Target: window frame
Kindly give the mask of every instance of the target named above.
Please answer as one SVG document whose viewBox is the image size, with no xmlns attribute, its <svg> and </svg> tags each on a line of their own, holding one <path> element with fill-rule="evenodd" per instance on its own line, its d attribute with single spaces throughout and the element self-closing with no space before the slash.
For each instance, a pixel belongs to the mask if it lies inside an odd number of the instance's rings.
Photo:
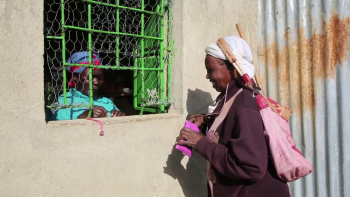
<svg viewBox="0 0 350 197">
<path fill-rule="evenodd" d="M 96 0 L 79 0 L 87 4 L 88 23 L 87 27 L 70 26 L 66 25 L 65 12 L 65 0 L 60 0 L 60 5 L 61 18 L 60 22 L 61 30 L 61 35 L 50 36 L 44 35 L 44 40 L 60 40 L 61 44 L 62 58 L 61 66 L 62 70 L 63 85 L 63 96 L 64 100 L 63 107 L 56 109 L 80 107 L 88 107 L 92 109 L 94 103 L 93 99 L 92 82 L 92 72 L 95 67 L 106 69 L 134 70 L 133 99 L 134 109 L 139 110 L 141 116 L 144 111 L 154 113 L 165 113 L 170 105 L 171 88 L 171 78 L 172 50 L 173 44 L 171 31 L 172 19 L 172 4 L 171 0 L 159 0 L 159 4 L 155 5 L 159 8 L 153 12 L 146 10 L 144 0 L 141 0 L 141 9 L 122 6 L 120 4 L 120 0 L 116 0 L 116 4 L 103 3 Z M 80 105 L 74 106 L 74 104 L 67 105 L 67 94 L 68 90 L 67 75 L 67 67 L 78 66 L 89 68 L 90 105 Z M 95 53 L 92 49 L 92 35 L 94 32 L 118 35 L 116 43 L 117 43 L 116 50 L 116 65 L 114 66 L 101 65 L 97 66 L 92 63 L 92 53 Z M 77 64 L 67 63 L 66 50 L 66 30 L 69 29 L 88 32 L 88 42 L 89 64 Z M 92 26 L 92 5 L 99 5 L 113 7 L 115 8 L 117 13 L 116 26 L 116 32 L 111 32 L 94 29 Z M 119 39 L 121 35 L 137 37 L 140 38 L 140 50 L 135 50 L 134 56 L 139 55 L 143 60 L 140 65 L 138 65 L 135 57 L 134 65 L 131 67 L 124 67 L 119 65 Z M 119 31 L 119 22 L 120 10 L 124 9 L 131 10 L 141 13 L 141 34 L 132 34 L 124 33 Z M 158 87 L 157 92 L 160 102 L 153 104 L 150 107 L 145 101 L 140 102 L 140 93 L 143 101 L 146 93 L 145 82 L 138 80 L 139 71 L 143 77 L 145 71 L 149 72 L 153 71 L 157 72 L 157 85 Z M 159 40 L 159 58 L 160 68 L 144 68 L 145 59 L 145 39 Z M 158 25 L 160 30 L 160 36 L 151 36 L 145 35 L 145 31 L 150 24 L 146 25 L 144 20 L 145 14 L 149 14 L 158 17 L 159 21 Z M 56 106 L 52 104 L 44 107 L 53 109 Z M 138 92 L 137 86 L 141 83 L 141 92 Z M 92 115 L 92 110 L 90 110 L 89 117 Z M 45 52 L 47 49 L 45 46 Z"/>
</svg>

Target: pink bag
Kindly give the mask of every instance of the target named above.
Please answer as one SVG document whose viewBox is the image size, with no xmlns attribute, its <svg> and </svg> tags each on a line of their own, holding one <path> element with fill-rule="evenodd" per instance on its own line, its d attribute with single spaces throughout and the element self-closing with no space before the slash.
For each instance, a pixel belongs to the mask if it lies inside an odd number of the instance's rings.
<svg viewBox="0 0 350 197">
<path fill-rule="evenodd" d="M 296 180 L 307 175 L 311 173 L 313 169 L 312 165 L 304 158 L 301 152 L 297 149 L 294 141 L 290 132 L 290 129 L 288 121 L 288 117 L 284 117 L 282 113 L 289 109 L 280 105 L 276 102 L 269 98 L 266 98 L 259 94 L 255 97 L 260 108 L 260 112 L 262 117 L 265 128 L 265 136 L 267 137 L 270 151 L 277 174 L 280 179 L 289 182 Z"/>
<path fill-rule="evenodd" d="M 176 149 L 180 150 L 181 151 L 189 157 L 191 157 L 192 153 L 192 148 L 187 146 L 177 145 L 176 144 Z M 188 128 L 197 132 L 199 132 L 200 131 L 198 127 L 193 123 L 187 120 L 186 121 L 184 127 L 187 128 Z M 184 140 L 179 140 L 182 141 Z"/>
</svg>

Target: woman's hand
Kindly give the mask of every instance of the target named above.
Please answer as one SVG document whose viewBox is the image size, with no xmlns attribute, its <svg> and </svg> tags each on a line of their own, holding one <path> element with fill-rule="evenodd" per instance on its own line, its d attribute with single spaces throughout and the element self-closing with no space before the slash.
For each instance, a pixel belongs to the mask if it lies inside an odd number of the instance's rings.
<svg viewBox="0 0 350 197">
<path fill-rule="evenodd" d="M 104 107 L 94 105 L 92 111 L 92 117 L 96 118 L 100 118 L 105 117 L 107 116 L 107 112 Z M 79 114 L 78 119 L 83 119 L 87 118 L 91 110 L 92 109 L 89 109 L 87 110 L 80 115 Z"/>
<path fill-rule="evenodd" d="M 180 132 L 180 134 L 177 140 L 176 144 L 179 145 L 183 145 L 187 146 L 194 147 L 197 143 L 202 137 L 200 133 L 197 132 L 187 128 L 183 128 Z M 185 141 L 180 141 L 180 140 L 184 140 Z"/>
<path fill-rule="evenodd" d="M 100 106 L 98 106 L 94 105 L 93 107 L 93 111 L 92 113 L 94 118 L 98 118 L 105 117 L 107 116 L 107 112 L 104 107 Z"/>
<path fill-rule="evenodd" d="M 186 120 L 187 120 L 193 123 L 198 127 L 200 128 L 204 122 L 204 115 L 198 114 L 191 114 L 187 116 Z"/>
<path fill-rule="evenodd" d="M 121 112 L 117 110 L 113 110 L 111 113 L 111 117 L 125 116 L 125 113 Z"/>
</svg>

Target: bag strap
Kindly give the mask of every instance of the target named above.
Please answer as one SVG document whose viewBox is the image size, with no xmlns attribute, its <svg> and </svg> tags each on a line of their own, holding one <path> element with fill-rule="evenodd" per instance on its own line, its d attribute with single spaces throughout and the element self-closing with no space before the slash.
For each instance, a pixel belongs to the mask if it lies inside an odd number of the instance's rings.
<svg viewBox="0 0 350 197">
<path fill-rule="evenodd" d="M 226 102 L 225 102 L 221 111 L 217 118 L 215 118 L 215 120 L 211 127 L 210 127 L 209 131 L 212 130 L 214 130 L 215 131 L 223 121 L 227 115 L 229 110 L 234 102 L 236 98 L 243 90 L 242 88 L 240 89 L 239 89 L 233 97 Z"/>
</svg>

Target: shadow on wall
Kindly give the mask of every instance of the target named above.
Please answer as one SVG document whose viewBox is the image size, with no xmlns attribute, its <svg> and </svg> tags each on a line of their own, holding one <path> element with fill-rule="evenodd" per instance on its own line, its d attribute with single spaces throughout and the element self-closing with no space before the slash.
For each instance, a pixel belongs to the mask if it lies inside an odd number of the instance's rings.
<svg viewBox="0 0 350 197">
<path fill-rule="evenodd" d="M 186 106 L 188 114 L 196 114 L 201 113 L 199 114 L 204 114 L 208 113 L 208 106 L 213 103 L 213 99 L 210 93 L 208 92 L 203 91 L 199 89 L 192 90 L 188 89 Z"/>
<path fill-rule="evenodd" d="M 181 160 L 185 157 L 183 153 L 175 149 L 175 146 L 174 146 L 166 162 L 166 167 L 164 167 L 164 173 L 172 177 L 172 178 L 177 179 L 183 191 L 185 197 L 200 197 L 207 196 L 207 186 L 206 165 L 206 161 L 195 151 L 192 152 L 192 157 L 190 157 L 185 167 L 181 164 Z M 186 106 L 188 114 L 201 113 L 207 113 L 208 105 L 212 103 L 213 101 L 211 94 L 198 89 L 192 90 L 188 89 L 187 100 Z"/>
<path fill-rule="evenodd" d="M 192 155 L 189 159 L 186 165 L 186 169 L 181 163 L 181 160 L 186 156 L 182 152 L 178 151 L 174 146 L 171 153 L 169 154 L 168 159 L 166 163 L 166 167 L 164 167 L 164 173 L 170 176 L 175 179 L 177 179 L 181 187 L 185 197 L 200 197 L 207 196 L 207 191 L 206 186 L 207 182 L 206 169 L 206 162 L 197 152 L 193 151 Z"/>
</svg>

